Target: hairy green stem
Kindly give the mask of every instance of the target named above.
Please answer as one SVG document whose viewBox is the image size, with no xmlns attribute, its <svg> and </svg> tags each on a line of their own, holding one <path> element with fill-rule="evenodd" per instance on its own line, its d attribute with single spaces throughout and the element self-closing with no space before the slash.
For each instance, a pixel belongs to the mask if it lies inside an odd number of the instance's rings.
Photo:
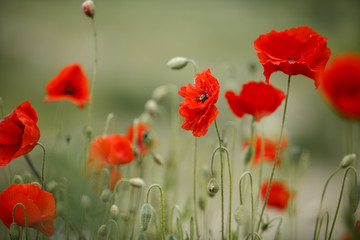
<svg viewBox="0 0 360 240">
<path fill-rule="evenodd" d="M 37 145 L 41 147 L 43 151 L 42 163 L 41 172 L 41 189 L 45 188 L 44 187 L 44 177 L 45 179 L 44 174 L 45 164 L 46 156 L 46 152 L 45 148 L 42 144 L 38 142 Z"/>
<path fill-rule="evenodd" d="M 247 175 L 248 175 L 250 179 L 251 203 L 251 235 L 253 240 L 254 234 L 254 206 L 253 189 L 253 180 L 252 173 L 249 171 L 245 171 L 241 176 L 239 182 L 239 187 L 240 201 L 240 205 L 243 205 L 242 193 L 241 189 L 241 185 L 243 178 Z"/>
<path fill-rule="evenodd" d="M 176 209 L 178 214 L 180 223 L 180 228 L 181 226 L 180 232 L 178 232 L 179 239 L 182 240 L 183 240 L 183 236 L 182 223 L 182 214 L 179 206 L 177 205 L 175 205 L 172 209 L 170 215 L 170 222 L 171 220 L 169 228 L 170 233 L 174 232 L 173 231 L 172 227 L 172 223 L 173 219 L 174 211 Z"/>
<path fill-rule="evenodd" d="M 161 208 L 162 222 L 162 239 L 165 240 L 165 227 L 164 210 L 164 200 L 162 187 L 158 184 L 153 184 L 148 188 L 146 198 L 146 203 L 150 202 L 149 201 L 149 197 L 151 189 L 155 187 L 159 189 L 160 193 Z"/>
<path fill-rule="evenodd" d="M 196 187 L 197 183 L 197 146 L 197 137 L 194 137 L 194 152 L 193 171 L 193 200 L 194 212 L 195 230 L 197 239 L 201 238 L 200 237 L 198 226 L 197 209 L 197 197 L 196 195 L 197 191 Z"/>
<path fill-rule="evenodd" d="M 285 103 L 282 121 L 279 139 L 276 151 L 275 159 L 274 160 L 272 169 L 268 185 L 264 201 L 263 206 L 261 211 L 260 216 L 258 223 L 256 232 L 258 232 L 259 231 L 262 219 L 262 217 L 264 213 L 267 201 L 269 196 L 270 188 L 273 178 L 275 171 L 278 158 L 283 132 L 286 116 L 287 107 L 289 94 L 290 85 L 291 79 L 291 75 L 289 75 L 288 78 L 287 89 L 286 94 Z"/>
<path fill-rule="evenodd" d="M 28 240 L 27 228 L 28 226 L 28 220 L 26 206 L 25 208 L 24 204 L 20 203 L 18 203 L 14 206 L 13 211 L 13 216 L 12 214 L 13 220 L 13 224 L 15 221 L 15 211 L 16 209 L 19 205 L 23 207 L 25 214 L 25 230 L 26 240 Z"/>
</svg>

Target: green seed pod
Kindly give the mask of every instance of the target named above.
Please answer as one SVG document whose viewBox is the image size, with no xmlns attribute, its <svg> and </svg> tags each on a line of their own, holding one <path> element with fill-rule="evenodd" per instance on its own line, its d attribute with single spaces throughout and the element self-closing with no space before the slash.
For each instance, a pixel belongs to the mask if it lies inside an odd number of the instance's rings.
<svg viewBox="0 0 360 240">
<path fill-rule="evenodd" d="M 146 231 L 148 228 L 149 223 L 152 217 L 152 208 L 150 204 L 149 203 L 145 203 L 142 207 L 140 213 L 140 219 L 142 231 Z"/>
<path fill-rule="evenodd" d="M 98 230 L 98 234 L 102 237 L 106 237 L 107 236 L 109 232 L 108 228 L 106 224 L 104 224 L 100 226 Z"/>
<path fill-rule="evenodd" d="M 356 158 L 356 154 L 354 153 L 346 155 L 345 155 L 340 163 L 340 167 L 342 168 L 346 168 L 350 166 L 354 161 Z"/>
<path fill-rule="evenodd" d="M 110 208 L 110 217 L 114 220 L 116 221 L 118 219 L 119 215 L 119 209 L 117 205 L 113 204 Z"/>
<path fill-rule="evenodd" d="M 14 222 L 12 223 L 11 223 L 9 231 L 10 237 L 11 240 L 19 240 L 20 238 L 20 227 Z"/>
<path fill-rule="evenodd" d="M 167 67 L 168 65 L 171 69 L 178 70 L 184 68 L 187 64 L 188 63 L 188 59 L 183 57 L 175 57 L 173 58 L 167 62 Z"/>
<path fill-rule="evenodd" d="M 111 191 L 108 189 L 104 189 L 101 194 L 100 199 L 105 203 L 109 201 L 111 197 Z"/>
<path fill-rule="evenodd" d="M 215 178 L 211 178 L 208 184 L 208 188 L 207 190 L 208 194 L 210 197 L 214 197 L 218 191 L 219 190 L 219 186 Z"/>
<path fill-rule="evenodd" d="M 254 152 L 254 148 L 252 146 L 248 146 L 245 151 L 243 161 L 245 166 L 246 165 L 251 161 L 251 160 L 253 156 Z"/>
</svg>

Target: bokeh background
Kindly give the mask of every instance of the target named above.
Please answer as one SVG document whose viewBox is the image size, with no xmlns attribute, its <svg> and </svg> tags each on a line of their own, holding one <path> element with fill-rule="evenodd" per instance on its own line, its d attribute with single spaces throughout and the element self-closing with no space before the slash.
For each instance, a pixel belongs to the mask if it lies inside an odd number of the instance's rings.
<svg viewBox="0 0 360 240">
<path fill-rule="evenodd" d="M 262 70 L 253 47 L 253 42 L 259 35 L 274 30 L 282 30 L 307 24 L 320 34 L 328 38 L 328 46 L 334 55 L 345 52 L 360 52 L 360 0 L 329 1 L 321 0 L 288 1 L 284 0 L 233 0 L 219 1 L 211 0 L 183 1 L 155 0 L 115 1 L 96 1 L 96 24 L 98 36 L 99 61 L 97 74 L 92 121 L 94 135 L 101 135 L 107 115 L 112 111 L 115 115 L 115 130 L 123 133 L 130 123 L 143 112 L 145 102 L 150 98 L 154 89 L 159 85 L 174 84 L 179 87 L 193 81 L 192 70 L 189 66 L 181 71 L 171 71 L 165 63 L 174 56 L 183 56 L 193 59 L 199 64 L 199 70 L 210 68 L 213 74 L 220 81 L 221 91 L 218 106 L 220 110 L 219 119 L 220 124 L 234 119 L 223 96 L 226 89 L 240 90 L 242 84 L 251 80 L 263 80 Z M 44 103 L 45 84 L 56 75 L 63 66 L 75 62 L 80 62 L 91 80 L 93 63 L 93 39 L 90 19 L 84 16 L 81 9 L 82 1 L 66 0 L 59 1 L 47 0 L 24 1 L 18 0 L 0 0 L 0 95 L 3 101 L 3 112 L 5 116 L 21 103 L 28 99 L 38 112 L 42 143 L 53 141 L 55 115 L 58 103 Z M 292 81 L 285 133 L 291 145 L 306 149 L 310 154 L 307 171 L 299 188 L 300 216 L 300 233 L 306 238 L 308 233 L 307 229 L 313 229 L 311 213 L 319 201 L 322 187 L 327 177 L 337 166 L 345 152 L 345 136 L 346 122 L 333 111 L 325 102 L 311 80 L 300 76 L 294 76 Z M 62 119 L 62 130 L 80 138 L 88 113 L 67 102 Z M 280 130 L 281 108 L 274 116 L 264 119 L 264 127 L 276 131 Z M 287 77 L 281 73 L 274 73 L 270 81 L 279 88 L 285 90 Z M 160 151 L 167 146 L 166 130 L 159 124 L 156 128 L 160 142 Z M 339 184 L 330 189 L 329 206 L 337 200 Z M 335 237 L 341 235 L 341 215 Z M 0 168 L 0 179 L 5 182 L 5 170 Z M 210 127 L 209 138 L 215 137 L 214 130 Z M 191 139 L 190 133 L 184 133 L 186 139 Z M 14 163 L 15 168 L 23 163 Z M 355 127 L 356 136 L 360 131 Z M 190 158 L 186 163 L 191 166 Z M 206 141 L 204 136 L 200 141 Z"/>
</svg>

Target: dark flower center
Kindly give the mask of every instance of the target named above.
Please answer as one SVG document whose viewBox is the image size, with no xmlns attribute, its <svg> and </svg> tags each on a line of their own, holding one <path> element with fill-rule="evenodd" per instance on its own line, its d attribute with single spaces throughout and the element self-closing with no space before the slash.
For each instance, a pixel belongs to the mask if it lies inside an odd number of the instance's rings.
<svg viewBox="0 0 360 240">
<path fill-rule="evenodd" d="M 73 93 L 73 89 L 71 87 L 67 87 L 64 93 L 70 95 L 74 94 Z"/>
<path fill-rule="evenodd" d="M 196 101 L 199 102 L 200 102 L 204 103 L 208 98 L 208 96 L 206 92 L 202 91 L 200 93 L 201 95 L 196 97 Z"/>
</svg>

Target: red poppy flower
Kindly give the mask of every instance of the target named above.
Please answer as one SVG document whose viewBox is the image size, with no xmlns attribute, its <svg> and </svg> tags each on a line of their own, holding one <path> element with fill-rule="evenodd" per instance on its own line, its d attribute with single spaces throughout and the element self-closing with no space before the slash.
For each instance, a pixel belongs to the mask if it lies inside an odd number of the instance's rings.
<svg viewBox="0 0 360 240">
<path fill-rule="evenodd" d="M 39 129 L 36 124 L 38 120 L 36 112 L 31 105 L 30 102 L 26 101 L 18 106 L 12 113 L 5 117 L 0 120 L 0 167 L 6 166 L 11 160 L 28 153 L 36 146 L 38 141 L 40 137 L 40 133 Z"/>
<path fill-rule="evenodd" d="M 273 180 L 271 186 L 270 185 L 270 190 L 268 198 L 266 205 L 269 206 L 282 210 L 286 209 L 289 200 L 291 196 L 290 192 L 289 191 L 283 182 Z M 269 183 L 268 179 L 262 183 L 261 188 L 261 194 L 262 200 L 264 200 L 266 195 L 267 189 Z"/>
<path fill-rule="evenodd" d="M 360 55 L 350 54 L 344 54 L 336 57 L 322 75 L 320 87 L 322 92 L 325 97 L 334 108 L 342 115 L 348 118 L 353 119 L 360 120 Z"/>
<path fill-rule="evenodd" d="M 264 154 L 263 159 L 268 162 L 273 163 L 275 159 L 278 141 L 278 139 L 274 140 L 268 139 L 270 138 L 265 138 L 264 141 Z M 257 136 L 256 140 L 255 140 L 253 142 L 253 147 L 255 148 L 254 159 L 254 165 L 256 165 L 260 162 L 261 158 L 262 140 L 261 136 Z M 288 144 L 286 139 L 284 135 L 282 137 L 279 150 L 279 156 L 282 155 L 281 154 L 286 148 Z M 244 142 L 243 147 L 246 148 L 249 144 L 249 140 L 248 140 Z M 276 164 L 278 167 L 281 163 L 280 157 L 278 157 Z M 256 147 L 255 145 L 255 141 L 256 141 Z"/>
<path fill-rule="evenodd" d="M 356 224 L 354 228 L 354 232 L 353 233 L 356 238 L 356 239 L 360 239 L 360 220 L 356 221 Z M 350 232 L 344 232 L 341 237 L 341 240 L 352 240 L 352 238 L 350 234 L 348 233 Z"/>
<path fill-rule="evenodd" d="M 103 164 L 107 163 L 111 165 L 127 164 L 134 160 L 135 158 L 132 147 L 131 148 L 131 143 L 128 137 L 117 134 L 112 134 L 114 135 L 100 136 L 98 137 L 92 142 L 90 147 L 89 162 L 95 161 L 99 164 Z"/>
<path fill-rule="evenodd" d="M 64 67 L 46 86 L 47 95 L 44 100 L 45 102 L 63 100 L 65 99 L 70 101 L 77 105 L 80 108 L 84 108 L 84 103 L 89 102 L 90 98 L 89 93 L 88 83 L 88 79 L 83 70 L 80 64 L 75 63 Z"/>
<path fill-rule="evenodd" d="M 236 116 L 241 117 L 246 113 L 255 116 L 256 121 L 260 121 L 262 118 L 271 114 L 280 106 L 285 97 L 285 93 L 281 90 L 276 88 L 269 84 L 264 82 L 250 82 L 244 85 L 239 95 L 235 95 L 234 91 L 226 91 L 225 96 L 230 107 L 232 111 Z"/>
<path fill-rule="evenodd" d="M 178 105 L 180 106 L 179 111 L 180 115 L 185 118 L 185 119 L 181 125 L 182 128 L 186 130 L 191 130 L 194 136 L 197 137 L 204 136 L 207 132 L 209 127 L 216 118 L 218 114 L 218 110 L 214 104 L 217 102 L 218 97 L 220 89 L 219 83 L 216 78 L 212 76 L 209 69 L 201 72 L 196 75 L 194 85 L 190 84 L 181 87 L 178 93 L 186 99 Z"/>
<path fill-rule="evenodd" d="M 146 154 L 148 151 L 150 146 L 151 147 L 152 147 L 154 143 L 150 139 L 146 138 L 144 138 L 144 134 L 148 134 L 147 133 L 149 130 L 149 126 L 143 123 L 139 122 L 137 125 L 137 150 L 139 154 Z M 135 131 L 134 124 L 133 124 L 127 129 L 126 134 L 132 144 L 134 140 L 134 138 L 133 140 L 134 134 L 134 129 Z"/>
<path fill-rule="evenodd" d="M 255 50 L 260 61 L 264 68 L 264 76 L 266 77 L 266 81 L 269 82 L 270 75 L 274 72 L 281 71 L 288 75 L 296 75 L 301 74 L 314 80 L 316 88 L 318 84 L 319 73 L 323 71 L 330 56 L 331 52 L 329 48 L 327 48 L 327 38 L 323 37 L 307 26 L 300 27 L 294 28 L 278 32 L 274 31 L 261 35 L 255 40 L 254 44 Z"/>
<path fill-rule="evenodd" d="M 10 187 L 2 191 L 0 195 L 0 218 L 5 225 L 9 228 L 13 220 L 13 209 L 17 203 L 21 203 L 25 206 L 27 213 L 27 220 L 28 226 L 37 230 L 44 234 L 45 236 L 50 237 L 54 232 L 53 220 L 57 217 L 55 202 L 52 194 L 41 189 L 38 185 L 30 184 L 12 184 Z M 22 206 L 18 206 L 15 211 L 15 222 L 21 226 L 25 226 L 25 212 Z"/>
</svg>

